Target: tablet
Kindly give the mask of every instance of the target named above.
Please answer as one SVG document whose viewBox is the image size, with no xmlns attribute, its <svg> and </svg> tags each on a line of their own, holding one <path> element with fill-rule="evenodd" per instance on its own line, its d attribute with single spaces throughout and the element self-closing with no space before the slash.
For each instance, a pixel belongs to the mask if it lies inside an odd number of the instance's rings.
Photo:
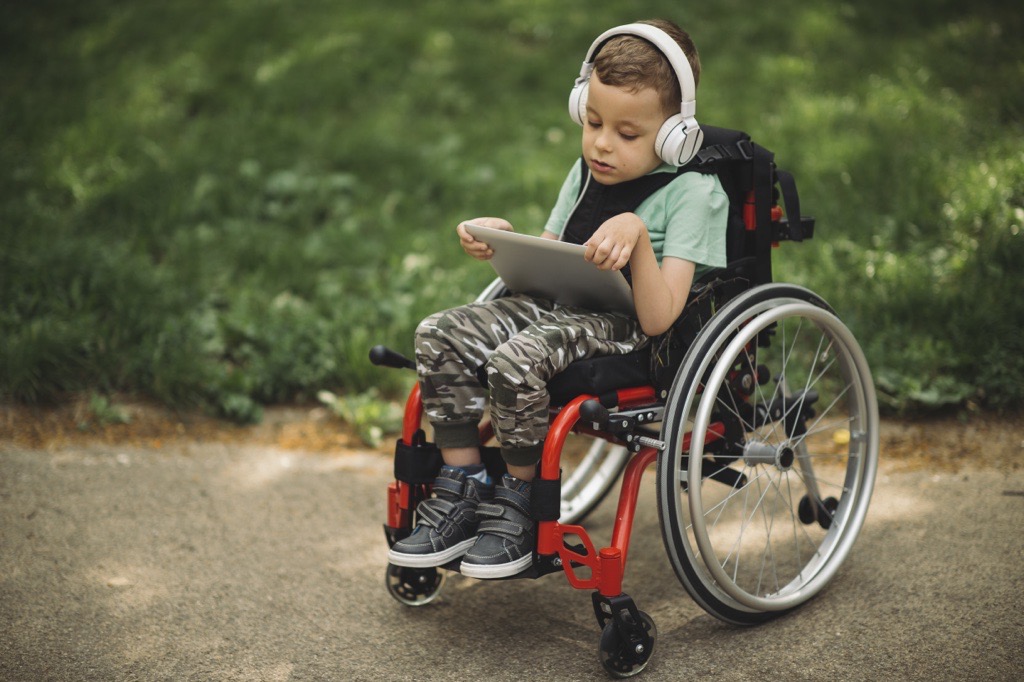
<svg viewBox="0 0 1024 682">
<path fill-rule="evenodd" d="M 552 300 L 556 303 L 599 311 L 617 312 L 635 316 L 632 290 L 621 272 L 600 270 L 584 258 L 584 246 L 467 223 L 466 231 L 475 238 L 489 245 L 494 253 L 490 261 L 496 272 L 510 291 Z"/>
</svg>

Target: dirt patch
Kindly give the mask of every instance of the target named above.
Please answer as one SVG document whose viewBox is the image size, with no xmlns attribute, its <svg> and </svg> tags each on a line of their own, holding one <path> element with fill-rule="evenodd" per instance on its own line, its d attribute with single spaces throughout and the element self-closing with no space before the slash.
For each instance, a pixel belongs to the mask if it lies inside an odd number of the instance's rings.
<svg viewBox="0 0 1024 682">
<path fill-rule="evenodd" d="M 1024 468 L 1024 414 L 1002 415 L 973 414 L 975 415 L 923 420 L 882 420 L 880 450 L 883 461 L 891 463 L 898 471 L 933 469 L 952 472 L 979 467 L 992 467 L 1004 470 L 1018 470 Z"/>
<path fill-rule="evenodd" d="M 158 449 L 174 445 L 199 442 L 265 444 L 284 449 L 344 454 L 373 451 L 389 457 L 391 448 L 387 445 L 375 450 L 366 446 L 343 421 L 322 407 L 274 407 L 266 409 L 264 420 L 257 425 L 237 425 L 196 412 L 178 412 L 150 404 L 134 402 L 116 402 L 127 423 L 114 423 L 97 418 L 85 398 L 58 407 L 44 408 L 0 404 L 0 440 L 22 448 L 51 450 L 84 445 L 116 445 Z M 982 466 L 1011 470 L 1024 469 L 1024 413 L 1000 416 L 983 414 L 914 420 L 882 419 L 881 452 L 883 462 L 898 471 L 933 470 L 951 472 Z"/>
<path fill-rule="evenodd" d="M 170 446 L 196 442 L 264 444 L 286 449 L 344 453 L 356 450 L 364 452 L 368 449 L 345 423 L 322 407 L 275 407 L 266 409 L 262 423 L 251 425 L 238 425 L 195 411 L 175 411 L 156 405 L 137 402 L 116 402 L 117 418 L 109 414 L 106 419 L 98 418 L 85 398 L 61 406 L 44 408 L 15 405 L 0 405 L 0 439 L 21 448 L 54 450 L 74 446 L 116 445 L 158 449 Z"/>
</svg>

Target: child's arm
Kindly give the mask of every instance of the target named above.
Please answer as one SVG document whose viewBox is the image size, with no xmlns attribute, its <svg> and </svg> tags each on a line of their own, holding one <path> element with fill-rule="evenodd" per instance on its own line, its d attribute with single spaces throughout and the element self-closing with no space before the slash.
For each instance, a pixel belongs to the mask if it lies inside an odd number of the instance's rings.
<svg viewBox="0 0 1024 682">
<path fill-rule="evenodd" d="M 655 336 L 668 330 L 681 313 L 688 297 L 696 265 L 687 260 L 665 256 L 659 269 L 646 227 L 641 219 L 633 213 L 625 213 L 613 217 L 604 223 L 586 243 L 585 258 L 603 270 L 619 270 L 628 263 L 631 268 L 634 299 L 638 319 L 645 334 Z"/>
</svg>

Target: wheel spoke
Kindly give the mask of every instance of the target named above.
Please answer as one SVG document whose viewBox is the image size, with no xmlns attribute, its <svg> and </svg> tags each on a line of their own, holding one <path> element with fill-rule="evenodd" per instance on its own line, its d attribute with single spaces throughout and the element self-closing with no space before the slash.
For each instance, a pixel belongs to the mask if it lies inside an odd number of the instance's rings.
<svg viewBox="0 0 1024 682">
<path fill-rule="evenodd" d="M 755 515 L 764 496 L 769 488 L 767 487 L 761 492 L 760 479 L 764 476 L 760 474 L 753 479 L 758 483 L 759 496 L 754 505 L 754 510 L 747 514 L 746 500 L 744 501 L 743 520 L 737 535 L 737 539 L 728 555 L 722 563 L 723 569 L 734 551 L 739 547 L 742 542 L 742 538 L 750 522 Z M 744 488 L 749 488 L 753 481 Z"/>
<path fill-rule="evenodd" d="M 833 432 L 841 428 L 845 424 L 847 428 L 853 423 L 853 417 L 849 416 L 819 426 L 820 419 L 816 420 L 811 426 L 807 428 L 806 432 L 802 438 L 805 439 L 808 437 L 828 432 Z"/>
<path fill-rule="evenodd" d="M 845 494 L 851 491 L 845 484 L 838 484 L 822 478 L 815 474 L 812 476 L 814 483 L 822 485 L 833 489 L 837 492 Z M 797 476 L 806 484 L 807 483 L 804 472 L 796 471 Z"/>
<path fill-rule="evenodd" d="M 847 384 L 847 385 L 840 394 L 836 396 L 826 409 L 818 416 L 808 429 L 808 431 L 816 428 L 826 414 L 828 414 L 842 397 L 849 391 L 851 385 Z M 846 419 L 851 423 L 854 421 L 854 417 L 852 415 Z M 807 434 L 806 433 L 800 437 L 799 442 L 802 443 Z"/>
</svg>

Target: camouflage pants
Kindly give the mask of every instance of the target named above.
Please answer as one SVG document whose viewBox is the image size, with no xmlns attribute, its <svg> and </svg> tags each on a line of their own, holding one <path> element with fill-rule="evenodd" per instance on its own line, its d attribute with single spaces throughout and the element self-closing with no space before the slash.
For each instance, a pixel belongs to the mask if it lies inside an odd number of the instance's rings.
<svg viewBox="0 0 1024 682">
<path fill-rule="evenodd" d="M 490 398 L 490 417 L 505 460 L 508 464 L 526 466 L 539 462 L 548 426 L 549 396 L 546 383 L 573 362 L 594 356 L 629 353 L 648 342 L 637 321 L 622 315 L 557 306 L 548 301 L 517 295 L 442 311 L 425 319 L 416 331 L 415 352 L 425 414 L 433 426 L 437 443 L 441 448 L 479 446 L 478 426 Z M 481 384 L 480 372 L 485 373 L 487 386 Z"/>
</svg>

